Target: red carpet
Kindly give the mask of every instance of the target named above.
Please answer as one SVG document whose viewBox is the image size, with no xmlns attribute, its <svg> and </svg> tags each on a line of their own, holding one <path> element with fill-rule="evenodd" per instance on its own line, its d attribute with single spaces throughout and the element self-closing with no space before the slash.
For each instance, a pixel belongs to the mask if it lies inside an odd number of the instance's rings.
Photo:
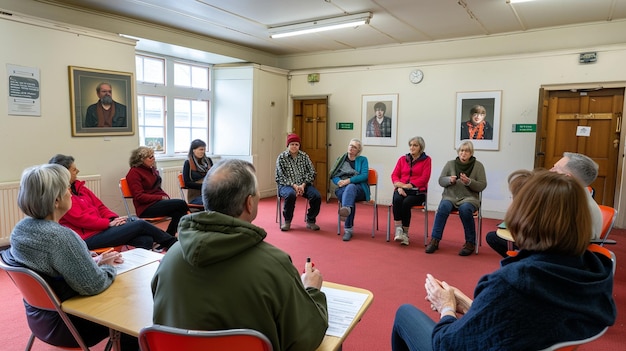
<svg viewBox="0 0 626 351">
<path fill-rule="evenodd" d="M 281 232 L 275 222 L 275 197 L 261 200 L 259 214 L 254 223 L 266 229 L 268 233 L 267 241 L 288 252 L 299 269 L 304 266 L 306 257 L 310 256 L 318 269 L 322 272 L 325 280 L 364 288 L 373 292 L 374 300 L 370 308 L 344 344 L 343 350 L 370 350 L 381 351 L 390 350 L 390 334 L 395 310 L 401 303 L 411 303 L 427 311 L 429 306 L 424 299 L 424 281 L 426 272 L 448 282 L 472 296 L 474 286 L 480 277 L 498 268 L 499 256 L 484 243 L 478 255 L 463 257 L 456 255 L 463 244 L 462 228 L 458 218 L 450 216 L 439 251 L 431 255 L 424 254 L 422 213 L 414 212 L 413 222 L 410 231 L 411 245 L 405 248 L 394 242 L 386 242 L 385 237 L 387 207 L 379 208 L 380 224 L 375 238 L 371 238 L 371 223 L 373 211 L 371 206 L 357 206 L 355 234 L 351 241 L 343 242 L 337 234 L 337 206 L 335 202 L 322 205 L 322 210 L 317 222 L 322 229 L 317 232 L 307 230 L 303 221 L 304 201 L 299 201 L 296 208 L 291 232 Z M 23 350 L 29 334 L 24 315 L 21 297 L 5 274 L 0 274 L 0 300 L 4 301 L 3 312 L 0 316 L 0 323 L 4 328 L 0 341 L 3 350 Z M 620 263 L 620 257 L 626 257 L 626 230 L 614 229 L 610 237 L 618 241 L 618 245 L 607 246 L 616 253 L 618 263 L 616 273 L 614 293 L 620 312 L 626 307 L 626 274 Z M 623 350 L 626 340 L 624 336 L 626 317 L 619 313 L 616 323 L 597 341 L 580 347 L 579 350 Z M 501 221 L 485 219 L 483 223 L 483 235 Z M 33 350 L 55 350 L 36 341 Z M 428 223 L 432 229 L 433 212 Z M 103 349 L 101 345 L 93 350 L 99 351 Z M 433 318 L 439 317 L 433 312 Z"/>
</svg>

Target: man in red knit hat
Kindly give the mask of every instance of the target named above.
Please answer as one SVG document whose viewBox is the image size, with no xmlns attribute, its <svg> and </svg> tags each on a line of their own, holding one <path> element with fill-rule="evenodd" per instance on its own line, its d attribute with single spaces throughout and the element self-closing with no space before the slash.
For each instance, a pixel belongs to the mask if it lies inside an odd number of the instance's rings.
<svg viewBox="0 0 626 351">
<path fill-rule="evenodd" d="M 307 212 L 306 219 L 306 228 L 316 231 L 320 228 L 316 223 L 316 218 L 319 213 L 321 204 L 321 196 L 318 190 L 314 187 L 312 183 L 315 178 L 316 174 L 313 164 L 307 154 L 300 150 L 300 137 L 296 134 L 289 134 L 286 143 L 287 149 L 279 154 L 276 161 L 276 166 L 275 177 L 278 187 L 279 196 L 284 199 L 283 217 L 285 221 L 281 228 L 282 232 L 290 230 L 292 220 L 295 206 L 296 198 L 302 196 L 308 199 L 310 207 Z"/>
</svg>

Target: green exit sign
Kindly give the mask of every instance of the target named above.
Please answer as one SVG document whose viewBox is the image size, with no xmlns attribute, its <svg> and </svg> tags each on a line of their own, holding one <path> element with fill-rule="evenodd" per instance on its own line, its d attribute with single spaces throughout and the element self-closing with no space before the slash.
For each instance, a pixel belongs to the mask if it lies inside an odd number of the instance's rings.
<svg viewBox="0 0 626 351">
<path fill-rule="evenodd" d="M 512 132 L 522 132 L 520 133 L 527 132 L 536 132 L 536 124 L 513 124 Z"/>
<path fill-rule="evenodd" d="M 337 122 L 336 125 L 336 129 L 339 130 L 353 130 L 353 123 L 349 122 Z"/>
</svg>

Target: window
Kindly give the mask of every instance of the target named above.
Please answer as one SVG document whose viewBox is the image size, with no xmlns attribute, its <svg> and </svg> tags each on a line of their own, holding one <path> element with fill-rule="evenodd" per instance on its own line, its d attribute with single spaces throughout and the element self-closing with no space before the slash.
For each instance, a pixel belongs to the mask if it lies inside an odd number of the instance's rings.
<svg viewBox="0 0 626 351">
<path fill-rule="evenodd" d="M 210 65 L 203 65 L 196 63 L 186 62 L 180 59 L 171 57 L 157 57 L 138 54 L 136 60 L 138 103 L 138 127 L 140 144 L 154 148 L 157 155 L 174 156 L 188 153 L 190 142 L 195 139 L 200 139 L 207 142 L 207 152 L 210 153 L 211 145 L 209 140 L 210 110 Z"/>
</svg>

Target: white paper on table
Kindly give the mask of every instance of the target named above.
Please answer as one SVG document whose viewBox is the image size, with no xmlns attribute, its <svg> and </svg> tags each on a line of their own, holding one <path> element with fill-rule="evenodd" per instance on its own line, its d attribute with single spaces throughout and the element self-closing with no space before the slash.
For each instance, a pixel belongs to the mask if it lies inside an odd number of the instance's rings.
<svg viewBox="0 0 626 351">
<path fill-rule="evenodd" d="M 332 288 L 322 287 L 320 290 L 326 294 L 328 310 L 329 327 L 326 332 L 326 335 L 342 337 L 345 333 L 356 317 L 357 314 L 365 302 L 368 296 L 367 294 Z"/>
<path fill-rule="evenodd" d="M 121 252 L 124 262 L 120 264 L 116 264 L 115 266 L 117 269 L 117 274 L 121 274 L 131 270 L 148 264 L 154 262 L 159 261 L 163 258 L 163 254 L 155 252 L 140 248 L 137 248 Z"/>
</svg>

